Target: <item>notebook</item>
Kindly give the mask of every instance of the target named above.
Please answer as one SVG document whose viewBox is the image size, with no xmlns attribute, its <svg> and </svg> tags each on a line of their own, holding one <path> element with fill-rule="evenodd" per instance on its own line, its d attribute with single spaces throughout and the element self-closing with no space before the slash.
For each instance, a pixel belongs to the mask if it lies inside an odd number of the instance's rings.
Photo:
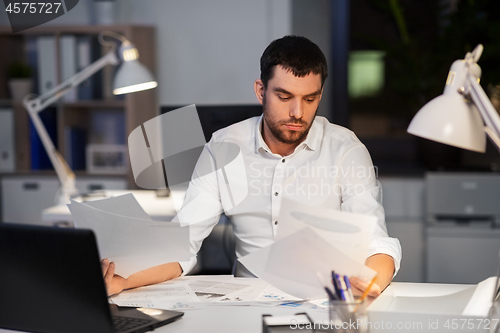
<svg viewBox="0 0 500 333">
<path fill-rule="evenodd" d="M 0 223 L 0 328 L 33 332 L 65 333 L 70 332 L 79 333 L 146 332 L 171 322 L 182 316 L 183 312 L 135 308 L 122 308 L 109 304 L 105 288 L 95 236 L 92 230 L 72 229 Z M 114 324 L 122 326 L 120 330 Z"/>
</svg>

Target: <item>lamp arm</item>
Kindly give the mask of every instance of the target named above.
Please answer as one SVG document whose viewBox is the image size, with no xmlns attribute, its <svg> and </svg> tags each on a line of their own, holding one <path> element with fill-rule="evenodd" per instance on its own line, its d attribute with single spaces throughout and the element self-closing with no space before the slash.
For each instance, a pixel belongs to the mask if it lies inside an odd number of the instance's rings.
<svg viewBox="0 0 500 333">
<path fill-rule="evenodd" d="M 39 116 L 40 112 L 59 99 L 65 94 L 108 64 L 116 65 L 119 61 L 115 54 L 114 49 L 84 69 L 41 96 L 33 99 L 29 99 L 30 95 L 26 96 L 23 101 L 24 106 L 25 106 L 52 164 L 61 183 L 61 191 L 57 200 L 57 204 L 66 204 L 69 200 L 70 196 L 77 193 L 75 185 L 75 175 L 65 160 L 55 147 L 44 125 Z"/>
<path fill-rule="evenodd" d="M 470 75 L 468 75 L 467 84 L 468 82 L 469 87 L 468 91 L 473 102 L 476 106 L 486 126 L 485 130 L 488 135 L 500 151 L 500 117 L 496 110 L 490 101 L 488 97 L 480 85 L 477 81 L 477 79 Z"/>
<path fill-rule="evenodd" d="M 46 93 L 34 99 L 30 99 L 23 101 L 25 105 L 29 104 L 34 112 L 40 112 L 48 106 L 56 101 L 72 89 L 104 67 L 109 64 L 114 65 L 118 64 L 119 62 L 114 49 L 81 71 L 77 73 Z"/>
</svg>

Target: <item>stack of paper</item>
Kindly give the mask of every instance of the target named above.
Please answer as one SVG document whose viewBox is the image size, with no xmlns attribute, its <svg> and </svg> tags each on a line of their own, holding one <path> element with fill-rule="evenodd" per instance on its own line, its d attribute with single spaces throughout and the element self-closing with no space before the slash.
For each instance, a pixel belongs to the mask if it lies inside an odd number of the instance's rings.
<svg viewBox="0 0 500 333">
<path fill-rule="evenodd" d="M 111 297 L 110 301 L 120 306 L 147 307 L 162 309 L 199 309 L 208 306 L 246 306 L 250 305 L 257 306 L 292 306 L 297 307 L 303 304 L 302 300 L 292 296 L 278 289 L 261 279 L 249 278 L 236 278 L 226 275 L 220 276 L 214 275 L 212 276 L 186 276 L 155 285 L 138 288 L 124 291 L 117 295 Z M 319 307 L 315 304 L 308 304 L 307 307 Z"/>
<path fill-rule="evenodd" d="M 238 260 L 254 274 L 287 293 L 305 299 L 324 297 L 325 293 L 324 289 L 317 277 L 317 273 L 323 276 L 325 281 L 329 280 L 333 269 L 339 274 L 358 277 L 366 281 L 370 281 L 376 276 L 376 272 L 364 265 L 372 233 L 376 223 L 375 217 L 349 213 L 328 209 L 306 206 L 296 202 L 283 199 L 279 219 L 281 221 L 276 242 Z"/>
<path fill-rule="evenodd" d="M 170 262 L 186 261 L 190 259 L 189 242 L 189 229 L 172 222 L 157 222 L 152 220 L 139 205 L 131 193 L 126 195 L 81 203 L 72 200 L 69 206 L 76 228 L 92 229 L 96 236 L 101 258 L 106 258 L 115 263 L 116 267 L 115 273 L 122 276 L 127 277 L 134 273 L 151 267 Z"/>
</svg>

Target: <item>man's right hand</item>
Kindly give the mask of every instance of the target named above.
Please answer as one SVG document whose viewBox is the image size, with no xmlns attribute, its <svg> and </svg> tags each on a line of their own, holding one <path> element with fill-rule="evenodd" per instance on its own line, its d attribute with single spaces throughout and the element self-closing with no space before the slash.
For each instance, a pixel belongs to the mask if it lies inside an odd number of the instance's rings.
<svg viewBox="0 0 500 333">
<path fill-rule="evenodd" d="M 118 275 L 114 274 L 115 268 L 115 264 L 107 259 L 103 259 L 101 263 L 102 265 L 102 269 L 105 283 L 108 296 L 120 293 L 126 287 L 127 279 L 124 278 Z"/>
</svg>

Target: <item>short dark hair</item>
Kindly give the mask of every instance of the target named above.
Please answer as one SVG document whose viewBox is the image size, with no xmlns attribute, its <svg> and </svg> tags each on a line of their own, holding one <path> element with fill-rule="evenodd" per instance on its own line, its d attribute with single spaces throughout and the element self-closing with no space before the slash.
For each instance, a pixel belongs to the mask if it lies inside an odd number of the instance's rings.
<svg viewBox="0 0 500 333">
<path fill-rule="evenodd" d="M 269 45 L 265 50 L 260 59 L 261 79 L 265 88 L 269 80 L 273 77 L 275 67 L 279 65 L 285 69 L 291 71 L 295 77 L 304 77 L 310 73 L 321 74 L 322 87 L 328 75 L 326 58 L 323 53 L 317 45 L 305 37 L 289 35 L 273 41 Z"/>
</svg>

